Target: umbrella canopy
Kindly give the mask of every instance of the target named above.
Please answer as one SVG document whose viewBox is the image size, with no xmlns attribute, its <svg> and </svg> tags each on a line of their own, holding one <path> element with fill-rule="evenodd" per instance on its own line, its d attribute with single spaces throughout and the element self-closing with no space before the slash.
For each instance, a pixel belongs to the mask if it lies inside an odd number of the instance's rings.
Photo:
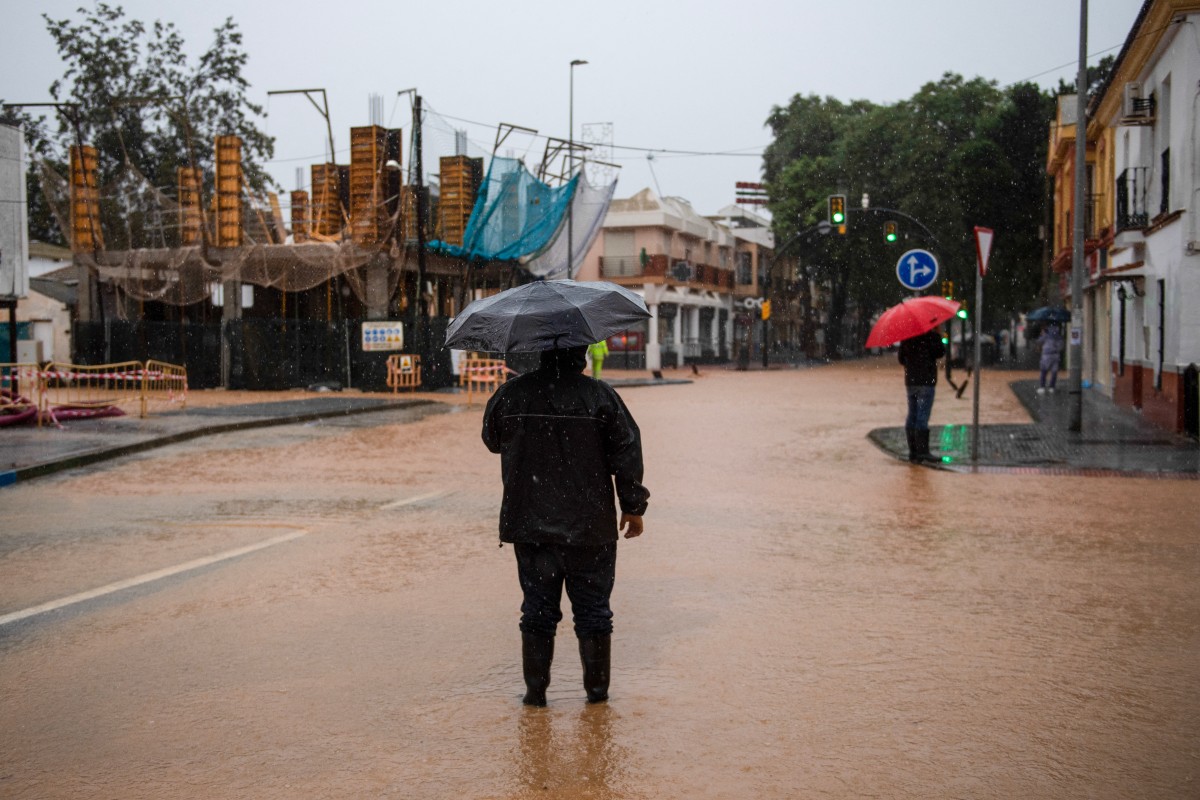
<svg viewBox="0 0 1200 800">
<path fill-rule="evenodd" d="M 866 342 L 866 347 L 882 347 L 914 337 L 933 329 L 943 322 L 954 316 L 960 305 L 957 301 L 949 300 L 939 296 L 923 296 L 907 299 L 885 311 L 875 324 Z"/>
<path fill-rule="evenodd" d="M 1071 318 L 1071 312 L 1067 309 L 1061 307 L 1045 306 L 1033 311 L 1026 315 L 1027 321 L 1056 322 L 1068 322 Z"/>
<path fill-rule="evenodd" d="M 589 345 L 620 332 L 650 316 L 643 299 L 628 289 L 609 282 L 580 282 L 569 280 L 554 280 L 529 283 L 474 302 L 467 306 L 448 328 L 445 343 L 447 347 L 495 352 L 532 352 Z"/>
</svg>

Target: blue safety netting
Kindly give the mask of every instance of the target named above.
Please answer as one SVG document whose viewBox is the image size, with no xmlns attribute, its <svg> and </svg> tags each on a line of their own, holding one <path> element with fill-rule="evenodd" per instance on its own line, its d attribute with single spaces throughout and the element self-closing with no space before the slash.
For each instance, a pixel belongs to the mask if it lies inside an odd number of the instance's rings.
<svg viewBox="0 0 1200 800">
<path fill-rule="evenodd" d="M 562 226 L 579 180 L 578 174 L 562 186 L 551 187 L 535 178 L 518 159 L 493 157 L 485 180 L 480 190 L 465 232 L 462 247 L 437 240 L 429 243 L 429 249 L 459 258 L 494 261 L 515 260 L 540 252 L 552 243 Z"/>
</svg>

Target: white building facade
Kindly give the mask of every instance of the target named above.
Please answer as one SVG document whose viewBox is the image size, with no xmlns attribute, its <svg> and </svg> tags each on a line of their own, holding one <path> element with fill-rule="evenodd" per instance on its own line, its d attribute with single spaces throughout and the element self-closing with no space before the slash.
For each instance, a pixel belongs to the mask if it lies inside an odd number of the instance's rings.
<svg viewBox="0 0 1200 800">
<path fill-rule="evenodd" d="M 690 363 L 709 363 L 729 359 L 733 337 L 736 237 L 730 228 L 699 215 L 686 200 L 672 197 L 660 198 L 647 187 L 630 198 L 612 200 L 601 231 L 579 268 L 577 280 L 606 280 L 623 285 L 643 297 L 652 316 L 643 330 L 631 331 L 627 340 L 609 338 L 610 358 L 614 366 L 621 365 L 621 354 L 636 355 L 635 367 L 653 370 Z"/>
<path fill-rule="evenodd" d="M 1113 224 L 1107 246 L 1088 258 L 1090 293 L 1089 316 L 1111 332 L 1107 342 L 1098 342 L 1088 350 L 1096 367 L 1107 362 L 1112 371 L 1108 387 L 1115 403 L 1139 409 L 1147 420 L 1168 429 L 1197 435 L 1200 428 L 1197 376 L 1200 354 L 1200 128 L 1200 2 L 1177 0 L 1147 0 L 1116 63 L 1109 85 L 1093 104 L 1088 137 L 1112 152 L 1098 156 L 1112 159 L 1112 186 L 1094 186 L 1094 193 L 1112 192 Z"/>
</svg>

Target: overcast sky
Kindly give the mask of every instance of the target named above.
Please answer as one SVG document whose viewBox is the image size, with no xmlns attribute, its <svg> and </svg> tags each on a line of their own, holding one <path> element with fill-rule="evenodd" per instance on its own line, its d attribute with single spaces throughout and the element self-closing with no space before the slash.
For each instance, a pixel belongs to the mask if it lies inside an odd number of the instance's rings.
<svg viewBox="0 0 1200 800">
<path fill-rule="evenodd" d="M 277 141 L 271 172 L 286 190 L 296 188 L 296 167 L 320 161 L 326 138 L 324 121 L 302 96 L 266 96 L 269 89 L 326 88 L 340 163 L 348 163 L 349 127 L 369 123 L 369 95 L 383 96 L 385 125 L 405 128 L 406 147 L 411 118 L 406 103 L 396 102 L 397 91 L 416 86 L 430 109 L 466 132 L 474 151 L 491 152 L 497 122 L 513 123 L 566 139 L 570 120 L 570 61 L 584 59 L 574 74 L 574 116 L 577 139 L 586 123 L 611 123 L 614 145 L 665 150 L 758 154 L 771 138 L 763 123 L 772 109 L 799 93 L 890 103 L 906 98 L 947 71 L 1009 83 L 1030 80 L 1047 87 L 1074 76 L 1078 48 L 1079 0 L 874 0 L 815 2 L 811 0 L 614 0 L 582 3 L 558 0 L 424 2 L 357 0 L 126 0 L 120 4 L 132 18 L 175 22 L 194 57 L 211 43 L 213 28 L 232 15 L 244 34 L 251 99 L 269 108 L 262 125 Z M 712 213 L 735 198 L 735 181 L 760 179 L 761 160 L 754 156 L 685 156 L 659 152 L 649 164 L 644 151 L 614 149 L 612 158 L 621 166 L 617 197 L 629 196 L 647 186 L 689 200 L 700 213 Z M 42 16 L 70 17 L 89 0 L 0 0 L 0 97 L 7 102 L 49 101 L 48 86 L 64 71 Z M 1120 49 L 1141 5 L 1141 0 L 1090 0 L 1088 50 L 1093 60 Z M 499 151 L 539 162 L 544 140 L 515 136 Z"/>
</svg>

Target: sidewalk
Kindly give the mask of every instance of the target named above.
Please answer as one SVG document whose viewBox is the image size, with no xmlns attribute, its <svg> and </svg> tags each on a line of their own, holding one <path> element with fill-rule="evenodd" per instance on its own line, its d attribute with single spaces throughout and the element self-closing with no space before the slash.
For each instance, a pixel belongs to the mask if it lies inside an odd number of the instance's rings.
<svg viewBox="0 0 1200 800">
<path fill-rule="evenodd" d="M 972 425 L 932 426 L 931 448 L 943 461 L 933 467 L 956 472 L 992 472 L 1183 478 L 1200 479 L 1200 446 L 1195 441 L 1144 422 L 1136 413 L 1118 407 L 1101 393 L 1083 390 L 1082 432 L 1069 432 L 1071 394 L 1063 387 L 1053 394 L 1038 395 L 1035 380 L 1018 380 L 1009 385 L 1034 421 L 1024 425 L 988 425 L 981 419 L 978 463 L 972 463 Z M 907 460 L 906 434 L 902 428 L 878 428 L 867 435 L 876 445 L 900 459 Z"/>
</svg>

